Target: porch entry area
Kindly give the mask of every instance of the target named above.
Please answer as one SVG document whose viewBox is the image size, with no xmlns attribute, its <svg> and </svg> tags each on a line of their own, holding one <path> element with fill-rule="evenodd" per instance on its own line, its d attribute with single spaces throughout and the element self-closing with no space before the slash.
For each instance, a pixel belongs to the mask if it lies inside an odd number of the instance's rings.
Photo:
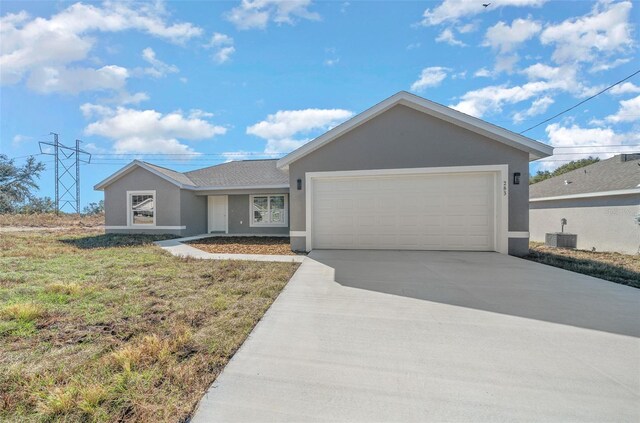
<svg viewBox="0 0 640 423">
<path fill-rule="evenodd" d="M 228 233 L 228 195 L 216 195 L 214 196 L 208 196 L 208 233 Z"/>
</svg>

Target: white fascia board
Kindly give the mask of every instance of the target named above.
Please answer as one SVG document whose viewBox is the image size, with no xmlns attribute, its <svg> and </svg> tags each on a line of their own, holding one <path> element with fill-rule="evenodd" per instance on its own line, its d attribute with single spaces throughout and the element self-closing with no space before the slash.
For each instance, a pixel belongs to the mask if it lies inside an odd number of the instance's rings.
<svg viewBox="0 0 640 423">
<path fill-rule="evenodd" d="M 445 106 L 406 92 L 401 91 L 341 124 L 282 158 L 277 163 L 277 168 L 287 169 L 289 164 L 312 152 L 396 105 L 401 104 L 485 136 L 529 153 L 529 161 L 536 160 L 553 155 L 553 147 L 505 129 Z"/>
<path fill-rule="evenodd" d="M 530 198 L 529 202 L 535 202 L 550 201 L 559 200 L 576 199 L 587 198 L 602 197 L 611 196 L 632 195 L 636 194 L 640 195 L 640 189 L 635 188 L 633 189 L 616 190 L 608 191 L 594 192 L 575 194 L 558 196 L 544 197 L 534 198 Z"/>
<path fill-rule="evenodd" d="M 94 190 L 103 190 L 110 184 L 114 181 L 127 174 L 135 168 L 133 167 L 140 167 L 169 182 L 181 188 L 189 189 L 193 187 L 184 185 L 173 179 L 163 174 L 152 168 L 145 163 L 138 160 L 135 160 L 130 163 L 124 167 L 107 178 L 100 182 L 94 186 Z"/>
</svg>

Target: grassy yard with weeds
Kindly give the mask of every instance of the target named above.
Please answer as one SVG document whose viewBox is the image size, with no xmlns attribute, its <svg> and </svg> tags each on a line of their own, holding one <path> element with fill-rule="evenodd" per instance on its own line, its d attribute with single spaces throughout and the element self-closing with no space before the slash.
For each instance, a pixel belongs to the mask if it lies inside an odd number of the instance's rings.
<svg viewBox="0 0 640 423">
<path fill-rule="evenodd" d="M 607 252 L 596 252 L 548 247 L 541 243 L 531 242 L 529 253 L 525 258 L 530 260 L 599 278 L 634 287 L 640 289 L 640 255 L 629 255 Z"/>
<path fill-rule="evenodd" d="M 61 213 L 59 216 L 54 213 L 12 214 L 3 214 L 0 214 L 0 227 L 92 227 L 104 225 L 104 214 L 88 215 L 79 216 L 75 214 L 71 214 Z"/>
<path fill-rule="evenodd" d="M 186 421 L 201 397 L 282 289 L 297 267 L 295 263 L 276 263 L 182 259 L 171 256 L 150 243 L 160 237 L 144 236 L 108 235 L 85 231 L 0 233 L 0 421 L 118 421 L 175 422 Z"/>
</svg>

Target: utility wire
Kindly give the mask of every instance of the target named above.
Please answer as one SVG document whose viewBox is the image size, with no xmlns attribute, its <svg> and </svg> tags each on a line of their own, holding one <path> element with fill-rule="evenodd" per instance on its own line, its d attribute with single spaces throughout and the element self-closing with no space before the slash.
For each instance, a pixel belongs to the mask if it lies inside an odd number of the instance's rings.
<svg viewBox="0 0 640 423">
<path fill-rule="evenodd" d="M 595 94 L 582 101 L 571 107 L 559 113 L 558 113 L 551 117 L 539 123 L 520 132 L 519 134 L 523 134 L 535 128 L 556 118 L 567 112 L 572 110 L 576 108 L 590 100 L 600 95 L 614 87 L 640 73 L 640 68 L 638 70 L 623 79 L 620 80 L 611 85 Z"/>
</svg>

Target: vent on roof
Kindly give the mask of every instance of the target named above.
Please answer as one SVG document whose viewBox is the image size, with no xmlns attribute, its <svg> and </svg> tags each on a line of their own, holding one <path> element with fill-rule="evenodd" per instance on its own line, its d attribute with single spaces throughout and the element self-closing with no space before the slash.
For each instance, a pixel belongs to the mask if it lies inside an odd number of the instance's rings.
<svg viewBox="0 0 640 423">
<path fill-rule="evenodd" d="M 640 153 L 633 153 L 629 154 L 621 154 L 620 156 L 620 160 L 621 162 L 625 162 L 635 160 L 639 160 L 640 158 Z"/>
</svg>

